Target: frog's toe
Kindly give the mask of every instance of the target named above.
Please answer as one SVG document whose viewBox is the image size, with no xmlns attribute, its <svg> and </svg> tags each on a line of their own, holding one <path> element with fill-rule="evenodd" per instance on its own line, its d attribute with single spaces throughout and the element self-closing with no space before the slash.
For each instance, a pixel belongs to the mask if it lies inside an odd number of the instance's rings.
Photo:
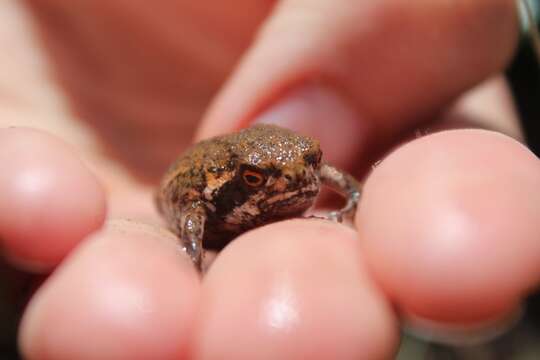
<svg viewBox="0 0 540 360">
<path fill-rule="evenodd" d="M 326 217 L 328 220 L 340 223 L 343 222 L 343 215 L 341 211 L 332 211 L 328 213 Z"/>
</svg>

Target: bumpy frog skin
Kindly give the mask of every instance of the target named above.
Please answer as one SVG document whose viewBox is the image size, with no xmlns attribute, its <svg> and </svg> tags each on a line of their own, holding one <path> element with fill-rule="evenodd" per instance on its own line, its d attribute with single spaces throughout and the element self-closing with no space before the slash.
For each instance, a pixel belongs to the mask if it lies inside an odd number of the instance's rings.
<svg viewBox="0 0 540 360">
<path fill-rule="evenodd" d="M 359 184 L 349 175 L 321 161 L 322 153 L 317 140 L 297 134 L 289 130 L 271 125 L 257 125 L 239 132 L 206 140 L 193 146 L 177 159 L 164 176 L 156 197 L 158 207 L 172 231 L 178 235 L 185 251 L 189 254 L 196 267 L 201 270 L 204 248 L 220 249 L 241 233 L 259 226 L 287 218 L 301 216 L 315 201 L 321 184 L 328 186 L 348 199 L 344 208 L 330 213 L 328 217 L 340 222 L 344 216 L 353 216 L 360 195 Z"/>
</svg>

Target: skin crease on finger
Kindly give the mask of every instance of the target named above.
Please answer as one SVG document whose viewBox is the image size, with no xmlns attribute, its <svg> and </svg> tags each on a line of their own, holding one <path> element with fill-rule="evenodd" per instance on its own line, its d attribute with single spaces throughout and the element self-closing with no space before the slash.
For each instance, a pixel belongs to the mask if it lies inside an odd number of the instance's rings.
<svg viewBox="0 0 540 360">
<path fill-rule="evenodd" d="M 195 359 L 343 359 L 390 359 L 395 352 L 398 341 L 397 323 L 392 310 L 368 276 L 359 251 L 357 233 L 345 226 L 320 220 L 290 220 L 259 228 L 240 236 L 218 256 L 203 281 L 201 315 L 194 351 Z"/>
<path fill-rule="evenodd" d="M 100 228 L 106 215 L 105 196 L 104 190 L 93 175 L 76 156 L 73 150 L 61 141 L 43 132 L 22 128 L 0 129 L 0 161 L 2 168 L 0 176 L 0 238 L 3 254 L 12 262 L 27 270 L 36 271 L 45 271 L 58 264 L 68 252 L 78 244 L 84 237 Z"/>
<path fill-rule="evenodd" d="M 38 291 L 32 299 L 24 316 L 19 335 L 20 347 L 25 358 L 45 360 L 124 359 L 186 359 L 199 299 L 199 277 L 188 258 L 182 255 L 174 235 L 159 228 L 127 221 L 115 221 L 109 223 L 102 232 L 96 234 L 78 248 L 54 273 Z"/>
<path fill-rule="evenodd" d="M 540 195 L 537 188 L 540 183 L 540 162 L 525 146 L 501 134 L 480 130 L 454 130 L 441 132 L 416 139 L 395 150 L 373 169 L 366 182 L 356 219 L 364 252 L 372 274 L 380 286 L 402 311 L 436 322 L 472 324 L 492 321 L 506 316 L 515 310 L 523 298 L 540 280 L 540 244 L 537 239 L 540 232 Z"/>
</svg>

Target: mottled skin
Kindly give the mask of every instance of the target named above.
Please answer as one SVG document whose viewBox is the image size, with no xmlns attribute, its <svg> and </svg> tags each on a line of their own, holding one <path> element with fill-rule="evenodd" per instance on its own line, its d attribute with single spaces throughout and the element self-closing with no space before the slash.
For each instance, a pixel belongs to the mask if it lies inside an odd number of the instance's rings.
<svg viewBox="0 0 540 360">
<path fill-rule="evenodd" d="M 172 230 L 181 238 L 184 248 L 191 257 L 196 266 L 200 269 L 203 255 L 203 243 L 205 248 L 221 249 L 236 236 L 255 227 L 283 219 L 299 216 L 312 206 L 322 182 L 347 197 L 348 201 L 344 208 L 330 214 L 330 218 L 340 221 L 343 215 L 348 215 L 354 212 L 359 195 L 359 184 L 350 176 L 328 165 L 321 163 L 321 152 L 318 141 L 273 125 L 257 125 L 239 132 L 202 141 L 189 149 L 173 164 L 165 175 L 157 194 L 158 207 Z"/>
</svg>

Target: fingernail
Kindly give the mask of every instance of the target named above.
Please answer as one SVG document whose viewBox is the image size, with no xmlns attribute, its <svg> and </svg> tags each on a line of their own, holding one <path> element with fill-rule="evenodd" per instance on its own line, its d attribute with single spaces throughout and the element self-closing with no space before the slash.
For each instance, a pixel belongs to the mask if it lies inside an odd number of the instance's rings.
<svg viewBox="0 0 540 360">
<path fill-rule="evenodd" d="M 315 138 L 320 141 L 323 157 L 326 161 L 341 167 L 346 167 L 359 153 L 365 143 L 366 125 L 359 117 L 355 110 L 342 96 L 328 88 L 318 85 L 307 85 L 290 92 L 280 101 L 259 115 L 253 122 L 258 123 L 265 123 L 278 125 Z"/>
</svg>

